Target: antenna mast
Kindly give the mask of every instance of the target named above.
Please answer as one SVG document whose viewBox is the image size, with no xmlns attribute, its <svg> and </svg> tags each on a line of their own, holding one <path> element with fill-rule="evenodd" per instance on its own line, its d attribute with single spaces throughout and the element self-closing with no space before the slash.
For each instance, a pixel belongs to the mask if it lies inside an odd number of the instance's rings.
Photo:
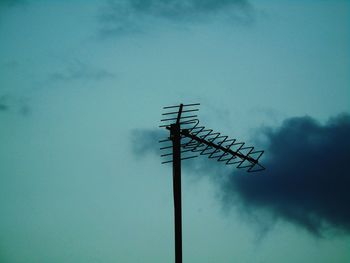
<svg viewBox="0 0 350 263">
<path fill-rule="evenodd" d="M 168 150 L 172 149 L 172 151 L 161 155 L 161 157 L 172 157 L 172 159 L 163 161 L 162 163 L 173 163 L 173 186 L 174 208 L 175 230 L 175 263 L 182 263 L 182 219 L 181 196 L 181 161 L 187 159 L 198 157 L 200 155 L 208 155 L 209 158 L 216 159 L 220 162 L 225 162 L 226 165 L 237 164 L 237 168 L 247 168 L 247 172 L 257 172 L 266 169 L 258 162 L 264 151 L 254 151 L 254 147 L 244 147 L 245 143 L 239 142 L 235 139 L 228 139 L 228 136 L 222 136 L 219 132 L 215 132 L 211 129 L 207 129 L 203 126 L 199 125 L 198 117 L 195 113 L 199 111 L 195 107 L 201 105 L 198 103 L 186 105 L 182 104 L 174 106 L 168 106 L 163 108 L 166 112 L 161 115 L 166 116 L 160 121 L 164 123 L 159 127 L 168 129 L 170 133 L 169 137 L 159 142 L 164 143 L 171 142 L 171 145 L 167 145 L 160 148 L 162 150 Z M 192 152 L 192 156 L 187 154 Z M 186 156 L 182 157 L 183 152 Z"/>
</svg>

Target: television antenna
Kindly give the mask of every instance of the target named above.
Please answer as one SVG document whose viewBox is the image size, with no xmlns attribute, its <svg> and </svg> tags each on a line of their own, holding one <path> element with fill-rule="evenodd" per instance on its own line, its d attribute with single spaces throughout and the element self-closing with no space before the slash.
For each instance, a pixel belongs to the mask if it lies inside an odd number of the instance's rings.
<svg viewBox="0 0 350 263">
<path fill-rule="evenodd" d="M 163 143 L 171 142 L 171 145 L 165 145 L 159 149 L 170 151 L 161 155 L 161 157 L 172 158 L 161 163 L 173 163 L 173 186 L 174 208 L 175 230 L 175 263 L 182 263 L 182 219 L 181 196 L 181 161 L 194 158 L 200 155 L 208 155 L 208 158 L 215 159 L 228 165 L 236 165 L 237 168 L 246 168 L 248 172 L 258 172 L 266 169 L 258 162 L 264 151 L 255 151 L 253 147 L 246 147 L 244 142 L 239 142 L 235 139 L 231 139 L 227 136 L 224 136 L 217 132 L 199 125 L 199 121 L 196 114 L 200 110 L 195 108 L 201 104 L 196 103 L 192 104 L 182 104 L 171 106 L 163 107 L 164 113 L 162 113 L 163 119 L 161 119 L 162 125 L 158 126 L 169 130 L 169 137 L 158 142 Z M 182 157 L 182 154 L 187 155 Z"/>
</svg>

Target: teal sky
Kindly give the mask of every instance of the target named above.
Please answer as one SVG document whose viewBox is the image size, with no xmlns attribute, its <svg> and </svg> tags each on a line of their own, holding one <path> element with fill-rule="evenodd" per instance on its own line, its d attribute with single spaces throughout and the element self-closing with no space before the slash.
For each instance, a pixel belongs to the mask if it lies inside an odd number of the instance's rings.
<svg viewBox="0 0 350 263">
<path fill-rule="evenodd" d="M 158 128 L 162 106 L 184 103 L 201 102 L 200 116 L 205 124 L 244 141 L 253 142 L 257 130 L 263 126 L 278 126 L 285 118 L 309 115 L 323 123 L 330 117 L 350 110 L 350 1 L 239 1 L 231 7 L 219 4 L 231 1 L 220 1 L 206 9 L 163 9 L 156 4 L 150 9 L 126 8 L 129 1 L 0 1 L 0 263 L 60 262 L 73 263 L 106 262 L 173 262 L 173 211 L 171 166 L 160 166 L 161 160 L 156 155 L 134 156 L 132 131 Z M 234 208 L 227 210 L 220 201 L 220 190 L 209 176 L 200 178 L 189 171 L 183 171 L 183 236 L 184 262 L 233 262 L 256 263 L 293 262 L 350 263 L 350 238 L 348 234 L 318 238 L 291 223 L 280 220 L 263 229 Z M 162 3 L 154 0 L 142 3 Z"/>
</svg>

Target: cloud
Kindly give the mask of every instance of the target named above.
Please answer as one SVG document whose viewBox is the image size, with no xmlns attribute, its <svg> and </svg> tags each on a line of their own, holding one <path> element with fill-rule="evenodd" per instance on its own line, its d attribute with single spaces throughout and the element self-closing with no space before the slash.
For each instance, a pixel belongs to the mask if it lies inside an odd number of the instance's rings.
<svg viewBox="0 0 350 263">
<path fill-rule="evenodd" d="M 0 111 L 7 111 L 9 107 L 8 106 L 8 105 L 1 103 L 0 104 Z"/>
<path fill-rule="evenodd" d="M 29 115 L 30 111 L 30 107 L 28 106 L 27 99 L 23 97 L 14 96 L 12 95 L 6 94 L 0 96 L 0 112 L 6 113 L 13 112 L 19 113 L 24 116 Z"/>
<path fill-rule="evenodd" d="M 24 6 L 28 2 L 25 0 L 0 0 L 0 14 L 10 10 L 16 7 Z M 3 17 L 0 17 L 0 21 L 1 19 Z"/>
<path fill-rule="evenodd" d="M 78 61 L 74 62 L 76 63 L 71 63 L 68 68 L 62 71 L 53 73 L 49 76 L 50 81 L 70 81 L 81 80 L 98 81 L 106 79 L 114 78 L 115 76 L 116 75 L 106 70 L 92 67 L 82 63 Z"/>
<path fill-rule="evenodd" d="M 27 3 L 27 1 L 25 0 L 1 0 L 0 3 L 0 7 L 12 7 L 18 5 Z"/>
<path fill-rule="evenodd" d="M 18 61 L 14 60 L 9 60 L 7 61 L 1 65 L 3 68 L 8 69 L 12 69 L 16 68 L 21 64 Z"/>
<path fill-rule="evenodd" d="M 0 113 L 1 111 L 3 112 L 7 112 L 10 108 L 8 98 L 9 97 L 5 95 L 1 95 L 3 96 L 0 96 Z"/>
<path fill-rule="evenodd" d="M 148 15 L 164 17 L 170 19 L 176 18 L 176 19 L 189 16 L 197 16 L 195 15 L 214 13 L 222 10 L 227 8 L 238 7 L 243 7 L 247 5 L 246 1 L 238 0 L 174 0 L 129 0 L 128 2 L 131 9 L 135 12 L 142 14 L 148 14 Z"/>
<path fill-rule="evenodd" d="M 322 125 L 310 117 L 293 118 L 285 120 L 281 127 L 277 129 L 268 129 L 263 132 L 267 138 L 268 144 L 266 151 L 269 158 L 265 164 L 268 170 L 263 174 L 245 174 L 240 171 L 227 178 L 222 186 L 226 196 L 226 201 L 230 203 L 231 197 L 238 197 L 248 209 L 263 208 L 278 218 L 282 218 L 298 225 L 319 236 L 331 227 L 340 230 L 350 232 L 350 211 L 348 207 L 350 202 L 350 193 L 348 189 L 350 182 L 350 178 L 347 168 L 350 156 L 350 116 L 343 114 L 331 119 L 327 124 Z"/>
<path fill-rule="evenodd" d="M 102 27 L 100 32 L 102 36 L 142 31 L 146 24 L 152 21 L 161 24 L 165 22 L 184 22 L 207 21 L 212 17 L 216 15 L 224 16 L 236 21 L 244 21 L 246 22 L 251 20 L 251 13 L 252 9 L 250 4 L 244 0 L 121 0 L 117 1 L 109 1 L 101 13 L 100 19 Z"/>
<path fill-rule="evenodd" d="M 266 155 L 263 163 L 267 170 L 261 173 L 249 173 L 236 169 L 231 173 L 227 167 L 219 167 L 213 162 L 209 163 L 205 157 L 198 158 L 197 162 L 193 162 L 194 166 L 186 166 L 190 169 L 195 169 L 198 174 L 202 176 L 210 174 L 221 189 L 223 207 L 239 207 L 253 218 L 259 213 L 267 214 L 272 218 L 285 220 L 304 229 L 317 236 L 335 231 L 339 233 L 350 233 L 350 211 L 349 207 L 350 199 L 350 177 L 347 169 L 350 158 L 350 115 L 342 114 L 330 119 L 326 124 L 321 124 L 311 117 L 299 117 L 286 119 L 279 128 L 265 128 L 260 130 L 266 141 Z M 145 148 L 151 148 L 155 144 L 150 144 L 151 134 L 149 133 L 144 137 L 139 134 L 137 140 L 143 144 Z M 153 131 L 153 139 L 161 137 L 159 132 Z"/>
<path fill-rule="evenodd" d="M 160 130 L 147 130 L 137 129 L 132 131 L 131 142 L 133 153 L 138 156 L 142 156 L 150 152 L 151 151 L 156 154 L 159 153 L 159 145 L 158 141 L 165 138 L 167 134 L 165 131 L 158 129 Z"/>
</svg>

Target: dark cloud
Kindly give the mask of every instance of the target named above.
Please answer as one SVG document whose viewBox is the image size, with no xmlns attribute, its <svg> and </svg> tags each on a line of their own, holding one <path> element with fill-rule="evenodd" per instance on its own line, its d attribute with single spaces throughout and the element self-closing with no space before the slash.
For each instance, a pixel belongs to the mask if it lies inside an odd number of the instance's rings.
<svg viewBox="0 0 350 263">
<path fill-rule="evenodd" d="M 346 233 L 350 233 L 350 211 L 349 207 L 350 199 L 350 177 L 347 169 L 350 161 L 350 115 L 343 114 L 329 120 L 326 124 L 321 124 L 310 117 L 287 118 L 279 128 L 264 128 L 260 132 L 265 138 L 266 143 L 265 147 L 266 153 L 262 161 L 267 170 L 259 173 L 249 173 L 236 169 L 231 174 L 228 167 L 217 166 L 215 162 L 208 162 L 206 158 L 200 158 L 185 168 L 195 169 L 199 175 L 211 175 L 220 187 L 223 204 L 227 207 L 241 207 L 246 215 L 256 216 L 260 212 L 266 214 L 275 219 L 282 219 L 301 227 L 318 236 L 335 231 Z M 149 142 L 157 140 L 160 136 L 160 132 L 154 131 L 142 137 L 139 131 L 137 140 L 143 144 L 142 151 L 153 148 L 155 144 Z"/>
<path fill-rule="evenodd" d="M 304 117 L 287 119 L 279 129 L 268 129 L 264 131 L 268 142 L 266 150 L 268 158 L 265 163 L 268 170 L 263 174 L 245 174 L 240 172 L 226 178 L 223 188 L 226 195 L 226 201 L 230 203 L 231 197 L 238 197 L 245 205 L 251 209 L 255 207 L 267 210 L 276 217 L 285 219 L 305 228 L 316 235 L 320 235 L 331 227 L 340 230 L 350 231 L 350 194 L 349 190 L 350 178 L 347 168 L 350 160 L 350 116 L 344 114 L 332 119 L 327 124 L 322 125 L 310 117 Z"/>
<path fill-rule="evenodd" d="M 102 24 L 101 33 L 102 35 L 126 33 L 142 31 L 142 29 L 149 20 L 156 20 L 158 24 L 165 21 L 182 22 L 207 21 L 211 16 L 218 15 L 224 16 L 236 21 L 242 21 L 246 22 L 251 20 L 251 13 L 252 9 L 250 4 L 244 0 L 123 0 L 119 1 L 109 1 L 106 7 L 104 8 L 100 17 Z"/>
</svg>

